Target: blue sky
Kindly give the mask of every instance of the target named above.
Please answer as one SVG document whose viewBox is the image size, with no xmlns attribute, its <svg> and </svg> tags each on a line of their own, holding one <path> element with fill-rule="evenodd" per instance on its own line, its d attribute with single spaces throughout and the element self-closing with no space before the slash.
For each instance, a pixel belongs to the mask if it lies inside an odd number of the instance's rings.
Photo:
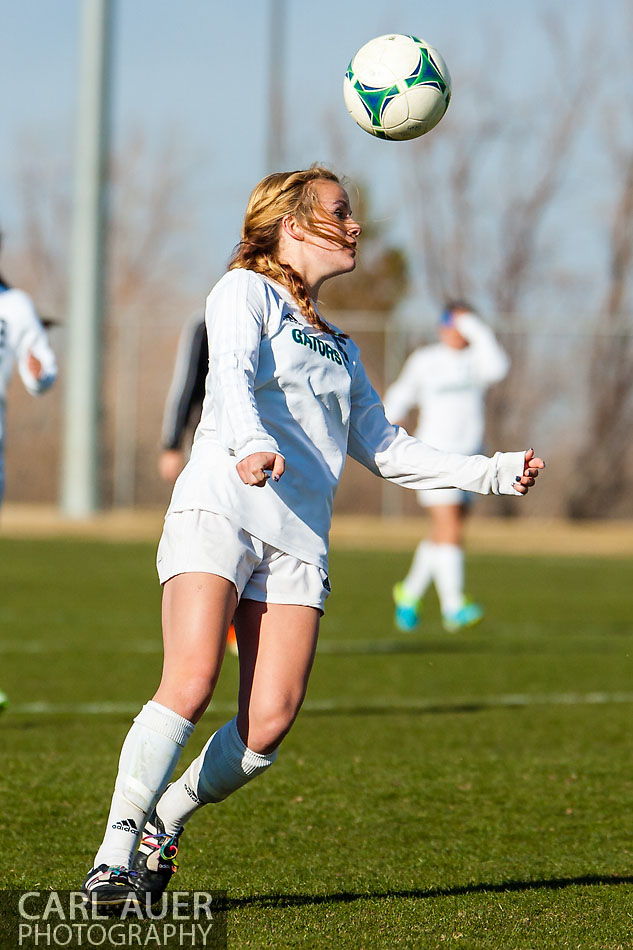
<svg viewBox="0 0 633 950">
<path fill-rule="evenodd" d="M 252 186 L 269 170 L 266 164 L 268 114 L 269 0 L 242 0 L 238 3 L 203 0 L 118 0 L 114 3 L 115 19 L 112 106 L 114 148 L 133 127 L 142 128 L 156 143 L 168 139 L 177 142 L 189 170 L 191 199 L 197 210 L 190 237 L 192 259 L 217 262 L 216 277 L 238 236 L 241 215 Z M 285 0 L 287 14 L 282 69 L 285 92 L 285 167 L 301 167 L 319 159 L 352 178 L 365 178 L 372 186 L 375 213 L 400 240 L 408 240 L 397 150 L 409 148 L 409 143 L 384 143 L 359 130 L 346 113 L 342 97 L 342 77 L 352 54 L 371 37 L 390 31 L 418 34 L 440 50 L 454 74 L 477 62 L 483 50 L 496 50 L 489 66 L 503 85 L 522 91 L 539 72 L 538 26 L 547 11 L 561 11 L 561 0 L 449 0 L 425 5 L 416 0 L 394 0 L 390 5 L 369 0 L 320 0 L 319 5 L 297 0 Z M 0 223 L 8 235 L 17 224 L 13 177 L 25 133 L 34 134 L 51 155 L 72 157 L 78 64 L 78 20 L 81 0 L 0 0 L 3 33 L 1 62 L 2 144 L 0 151 Z M 574 21 L 581 21 L 592 7 L 591 0 L 573 0 Z M 454 88 L 453 110 L 459 101 L 459 88 Z"/>
</svg>

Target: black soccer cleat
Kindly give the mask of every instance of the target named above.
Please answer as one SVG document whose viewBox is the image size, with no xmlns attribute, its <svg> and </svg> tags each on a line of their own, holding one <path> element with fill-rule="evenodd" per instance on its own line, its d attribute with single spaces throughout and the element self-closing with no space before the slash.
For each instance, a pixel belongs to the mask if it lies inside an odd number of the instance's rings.
<svg viewBox="0 0 633 950">
<path fill-rule="evenodd" d="M 155 904 L 162 896 L 172 877 L 177 871 L 178 865 L 175 859 L 178 852 L 179 837 L 183 830 L 182 828 L 174 835 L 166 833 L 163 823 L 155 811 L 147 820 L 133 865 L 133 870 L 136 875 L 135 886 L 141 900 L 146 901 L 148 894 L 151 905 Z"/>
<path fill-rule="evenodd" d="M 83 901 L 91 906 L 104 908 L 120 906 L 128 902 L 136 904 L 140 901 L 136 886 L 137 874 L 121 866 L 109 866 L 103 863 L 89 872 L 82 886 L 81 891 Z"/>
</svg>

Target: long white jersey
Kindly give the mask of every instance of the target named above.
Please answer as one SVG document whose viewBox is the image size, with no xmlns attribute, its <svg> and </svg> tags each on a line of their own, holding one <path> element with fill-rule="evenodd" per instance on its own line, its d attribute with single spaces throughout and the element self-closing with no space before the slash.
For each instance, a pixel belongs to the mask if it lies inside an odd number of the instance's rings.
<svg viewBox="0 0 633 950">
<path fill-rule="evenodd" d="M 419 413 L 415 436 L 424 442 L 441 450 L 469 454 L 480 451 L 483 441 L 485 425 L 485 394 L 488 387 L 504 378 L 509 368 L 509 359 L 490 329 L 473 314 L 460 314 L 454 324 L 470 344 L 461 350 L 441 343 L 418 348 L 406 361 L 398 378 L 387 390 L 384 401 L 387 418 L 395 422 L 402 421 L 412 409 Z"/>
<path fill-rule="evenodd" d="M 6 394 L 15 364 L 26 389 L 33 395 L 38 395 L 51 386 L 57 376 L 57 368 L 55 356 L 48 342 L 46 332 L 36 312 L 29 295 L 19 289 L 8 287 L 0 282 L 0 437 L 2 433 L 2 422 L 6 400 Z M 28 358 L 30 352 L 42 363 L 42 373 L 39 379 L 33 376 L 28 367 Z"/>
<path fill-rule="evenodd" d="M 238 268 L 224 275 L 209 295 L 206 308 L 210 363 L 201 420 L 195 434 L 191 458 L 175 484 L 169 512 L 198 508 L 219 513 L 240 524 L 254 536 L 298 558 L 327 569 L 328 540 L 334 496 L 347 453 L 377 475 L 413 489 L 454 486 L 483 493 L 514 494 L 513 480 L 524 471 L 524 452 L 497 454 L 492 458 L 447 454 L 428 447 L 387 421 L 380 398 L 366 376 L 356 344 L 336 331 L 329 335 L 308 324 L 294 299 L 282 286 L 254 272 Z M 278 483 L 269 479 L 263 488 L 244 485 L 236 470 L 236 463 L 259 450 L 283 455 L 287 468 Z"/>
</svg>

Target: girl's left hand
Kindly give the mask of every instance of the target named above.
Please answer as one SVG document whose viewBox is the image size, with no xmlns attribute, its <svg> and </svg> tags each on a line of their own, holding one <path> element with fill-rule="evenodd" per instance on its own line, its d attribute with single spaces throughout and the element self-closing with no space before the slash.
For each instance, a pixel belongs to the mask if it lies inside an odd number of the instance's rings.
<svg viewBox="0 0 633 950">
<path fill-rule="evenodd" d="M 30 350 L 27 357 L 27 366 L 30 373 L 35 379 L 39 380 L 42 374 L 42 363 Z"/>
<path fill-rule="evenodd" d="M 542 459 L 534 457 L 534 449 L 529 449 L 525 455 L 525 459 L 524 470 L 522 476 L 517 476 L 516 482 L 513 486 L 516 491 L 523 495 L 527 494 L 529 488 L 533 486 L 540 470 L 545 469 L 545 463 Z"/>
</svg>

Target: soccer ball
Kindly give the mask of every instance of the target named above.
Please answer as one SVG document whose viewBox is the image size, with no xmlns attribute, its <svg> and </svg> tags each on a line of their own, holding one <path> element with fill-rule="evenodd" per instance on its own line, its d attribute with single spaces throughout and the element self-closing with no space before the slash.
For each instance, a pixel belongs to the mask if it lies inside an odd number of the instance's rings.
<svg viewBox="0 0 633 950">
<path fill-rule="evenodd" d="M 358 125 L 367 132 L 382 139 L 405 140 L 416 138 L 434 128 L 445 114 L 451 95 L 451 80 L 447 66 L 439 52 L 415 36 L 396 34 L 388 34 L 373 39 L 360 48 L 349 64 L 344 80 L 344 98 L 348 110 Z"/>
</svg>

